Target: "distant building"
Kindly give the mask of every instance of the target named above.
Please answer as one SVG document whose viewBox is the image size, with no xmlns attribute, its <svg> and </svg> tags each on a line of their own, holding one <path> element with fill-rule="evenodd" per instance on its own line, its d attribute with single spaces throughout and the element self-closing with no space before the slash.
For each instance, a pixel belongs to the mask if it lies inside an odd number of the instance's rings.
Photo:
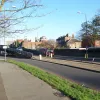
<svg viewBox="0 0 100 100">
<path fill-rule="evenodd" d="M 72 37 L 67 34 L 65 35 L 67 36 L 62 36 L 57 39 L 56 40 L 58 44 L 62 47 L 65 46 L 63 47 L 72 48 L 80 48 L 81 46 L 81 41 L 78 40 L 74 38 L 74 34 L 72 34 Z"/>
<path fill-rule="evenodd" d="M 43 42 L 48 41 L 46 37 L 45 36 L 41 36 L 43 37 L 40 37 L 40 42 Z"/>
<path fill-rule="evenodd" d="M 15 41 L 6 41 L 6 45 L 10 45 Z"/>
<path fill-rule="evenodd" d="M 81 41 L 80 41 L 76 39 L 72 39 L 74 38 L 70 39 L 67 43 L 67 46 L 70 48 L 74 49 L 75 48 L 80 48 L 81 46 Z"/>
<path fill-rule="evenodd" d="M 20 43 L 24 40 L 22 39 L 18 39 L 14 41 L 6 41 L 6 44 L 9 45 L 10 45 L 17 41 L 18 42 Z"/>
<path fill-rule="evenodd" d="M 95 40 L 95 47 L 100 47 L 100 40 Z"/>
<path fill-rule="evenodd" d="M 39 42 L 40 40 L 40 38 L 39 40 L 36 36 L 35 38 L 35 42 Z"/>
<path fill-rule="evenodd" d="M 19 43 L 23 42 L 23 39 L 17 39 L 16 41 L 20 42 Z"/>
<path fill-rule="evenodd" d="M 66 36 L 62 36 L 57 39 L 56 40 L 58 44 L 61 44 L 71 39 L 70 38 L 68 35 L 68 33 Z"/>
<path fill-rule="evenodd" d="M 12 48 L 15 44 L 16 46 L 16 42 L 20 43 L 20 46 L 28 49 L 35 49 L 39 46 L 38 45 L 42 43 L 43 42 L 31 42 L 31 40 L 23 39 L 25 40 L 21 39 L 17 39 L 16 41 L 7 41 L 7 45 L 11 45 Z"/>
<path fill-rule="evenodd" d="M 82 46 L 83 48 L 90 47 L 100 47 L 100 40 L 99 39 L 94 41 L 89 41 L 91 40 L 84 39 L 82 42 Z M 91 42 L 92 42 L 92 43 L 91 44 Z"/>
<path fill-rule="evenodd" d="M 22 46 L 22 47 L 30 49 L 36 49 L 37 48 L 40 43 L 41 45 L 41 42 L 34 42 L 28 41 L 23 41 Z"/>
</svg>

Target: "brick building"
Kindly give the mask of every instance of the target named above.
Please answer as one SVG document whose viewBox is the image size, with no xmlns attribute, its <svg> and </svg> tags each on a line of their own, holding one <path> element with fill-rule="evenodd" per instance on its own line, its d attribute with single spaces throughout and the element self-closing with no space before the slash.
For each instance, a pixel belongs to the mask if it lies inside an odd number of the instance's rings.
<svg viewBox="0 0 100 100">
<path fill-rule="evenodd" d="M 81 48 L 81 41 L 80 41 L 76 39 L 73 38 L 71 39 L 67 42 L 68 47 L 72 49 L 77 48 Z"/>
<path fill-rule="evenodd" d="M 14 44 L 15 46 L 17 42 L 21 45 L 19 46 L 30 49 L 35 49 L 39 46 L 38 45 L 42 43 L 43 42 L 33 42 L 30 40 L 24 39 L 26 40 L 20 39 L 15 40 L 17 41 L 7 41 L 7 45 L 12 45 L 13 48 Z"/>
<path fill-rule="evenodd" d="M 33 42 L 27 40 L 23 41 L 22 46 L 22 47 L 30 49 L 34 49 L 38 47 L 39 44 L 41 44 L 41 42 Z"/>
<path fill-rule="evenodd" d="M 56 40 L 57 42 L 60 46 L 64 46 L 70 48 L 80 48 L 81 46 L 81 41 L 78 40 L 74 38 L 74 34 L 71 35 L 73 36 L 68 36 L 68 34 L 65 36 L 60 37 Z"/>
<path fill-rule="evenodd" d="M 95 40 L 95 47 L 100 47 L 100 40 Z"/>
<path fill-rule="evenodd" d="M 86 39 L 82 41 L 82 46 L 83 48 L 90 47 L 100 47 L 100 40 L 95 40 L 95 41 L 91 43 L 91 41 L 90 40 L 86 40 Z M 92 44 L 92 45 L 91 46 L 91 44 Z"/>
</svg>

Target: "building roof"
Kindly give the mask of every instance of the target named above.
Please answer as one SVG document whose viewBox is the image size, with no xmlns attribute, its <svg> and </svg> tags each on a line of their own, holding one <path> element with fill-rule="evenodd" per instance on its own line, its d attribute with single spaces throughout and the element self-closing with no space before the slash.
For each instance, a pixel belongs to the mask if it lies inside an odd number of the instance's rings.
<svg viewBox="0 0 100 100">
<path fill-rule="evenodd" d="M 24 39 L 17 39 L 17 41 L 21 43 L 23 40 Z"/>
<path fill-rule="evenodd" d="M 70 43 L 81 42 L 81 41 L 73 38 L 69 40 L 68 43 Z"/>
</svg>

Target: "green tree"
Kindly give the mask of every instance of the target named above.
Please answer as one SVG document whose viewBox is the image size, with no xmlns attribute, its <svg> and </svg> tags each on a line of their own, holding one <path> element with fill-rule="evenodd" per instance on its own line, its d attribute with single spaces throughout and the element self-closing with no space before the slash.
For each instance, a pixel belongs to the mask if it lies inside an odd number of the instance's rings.
<svg viewBox="0 0 100 100">
<path fill-rule="evenodd" d="M 82 23 L 81 28 L 82 26 L 81 33 L 81 37 L 82 41 L 86 43 L 85 48 L 86 46 L 89 47 L 94 46 L 95 40 L 99 39 L 100 41 L 100 15 L 99 14 L 95 16 L 92 20 L 93 21 L 90 21 Z M 84 44 L 84 43 L 83 42 L 83 44 Z"/>
</svg>

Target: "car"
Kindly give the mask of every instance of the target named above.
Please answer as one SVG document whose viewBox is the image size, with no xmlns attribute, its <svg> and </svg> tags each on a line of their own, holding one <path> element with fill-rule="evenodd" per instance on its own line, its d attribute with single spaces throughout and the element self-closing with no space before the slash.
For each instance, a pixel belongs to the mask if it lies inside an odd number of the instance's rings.
<svg viewBox="0 0 100 100">
<path fill-rule="evenodd" d="M 54 55 L 54 50 L 47 50 L 46 52 L 46 56 L 51 56 L 51 53 L 53 57 Z"/>
<path fill-rule="evenodd" d="M 24 50 L 20 47 L 16 48 L 16 50 L 18 50 L 22 51 Z"/>
</svg>

